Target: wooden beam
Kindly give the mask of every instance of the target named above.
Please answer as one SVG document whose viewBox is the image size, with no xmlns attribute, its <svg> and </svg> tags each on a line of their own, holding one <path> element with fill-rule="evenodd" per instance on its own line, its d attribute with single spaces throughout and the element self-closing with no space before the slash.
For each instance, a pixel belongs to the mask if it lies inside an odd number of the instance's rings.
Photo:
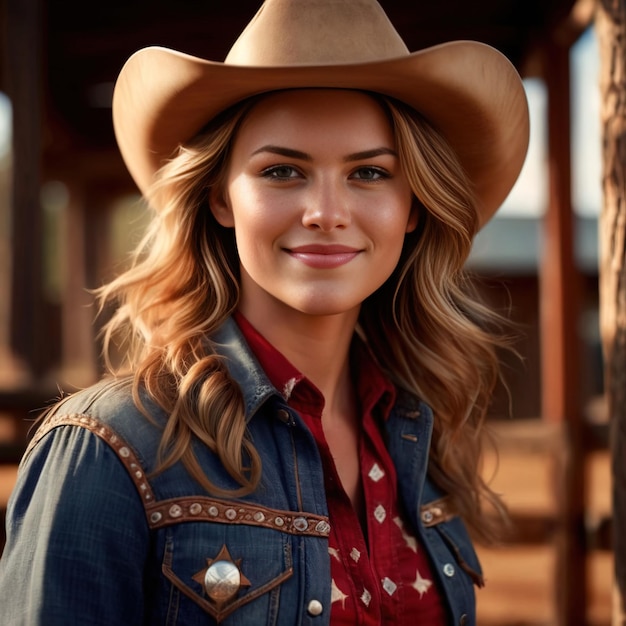
<svg viewBox="0 0 626 626">
<path fill-rule="evenodd" d="M 602 140 L 603 150 L 603 204 L 599 220 L 600 242 L 600 313 L 604 366 L 605 396 L 609 419 L 611 463 L 613 522 L 614 591 L 612 622 L 614 626 L 626 626 L 626 536 L 623 531 L 626 520 L 626 466 L 624 462 L 626 451 L 626 152 L 625 148 L 626 124 L 626 1 L 600 0 L 595 23 L 600 55 L 600 79 Z"/>
<path fill-rule="evenodd" d="M 574 260 L 574 230 L 571 201 L 570 114 L 570 47 L 553 40 L 545 42 L 543 66 L 548 95 L 549 201 L 544 220 L 544 246 L 540 269 L 542 380 L 542 415 L 545 420 L 563 423 L 564 450 L 554 469 L 554 494 L 557 499 L 560 518 L 555 540 L 557 551 L 556 580 L 558 625 L 563 626 L 584 623 L 587 592 L 586 548 L 584 518 L 585 496 L 585 477 L 582 441 L 582 416 L 580 392 L 579 339 L 577 330 L 580 308 L 580 276 Z"/>
<path fill-rule="evenodd" d="M 12 353 L 33 376 L 40 375 L 45 367 L 44 330 L 43 261 L 42 257 L 43 219 L 40 202 L 40 188 L 42 121 L 41 0 L 6 0 L 5 69 L 7 92 L 12 104 L 13 116 L 13 160 L 11 218 L 11 287 L 10 332 Z"/>
</svg>

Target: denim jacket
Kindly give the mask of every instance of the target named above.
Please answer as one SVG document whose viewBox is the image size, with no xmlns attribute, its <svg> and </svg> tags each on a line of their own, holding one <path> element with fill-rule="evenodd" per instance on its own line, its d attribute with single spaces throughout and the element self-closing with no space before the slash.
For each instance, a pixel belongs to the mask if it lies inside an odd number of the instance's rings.
<svg viewBox="0 0 626 626">
<path fill-rule="evenodd" d="M 139 625 L 318 626 L 330 624 L 331 584 L 328 548 L 329 523 L 321 461 L 314 439 L 301 420 L 268 381 L 232 320 L 228 320 L 212 340 L 243 392 L 251 440 L 261 456 L 263 471 L 259 488 L 244 497 L 211 497 L 179 463 L 153 476 L 161 433 L 168 415 L 147 400 L 152 422 L 139 412 L 133 403 L 130 381 L 105 381 L 70 396 L 40 427 L 23 458 L 7 512 L 7 542 L 0 564 L 0 623 L 14 626 Z M 386 424 L 389 451 L 396 466 L 401 497 L 414 531 L 428 551 L 447 605 L 450 624 L 471 625 L 476 624 L 474 584 L 481 579 L 479 563 L 463 523 L 426 475 L 433 416 L 430 408 L 402 391 Z M 214 483 L 229 490 L 237 486 L 207 446 L 193 443 L 202 469 Z"/>
</svg>

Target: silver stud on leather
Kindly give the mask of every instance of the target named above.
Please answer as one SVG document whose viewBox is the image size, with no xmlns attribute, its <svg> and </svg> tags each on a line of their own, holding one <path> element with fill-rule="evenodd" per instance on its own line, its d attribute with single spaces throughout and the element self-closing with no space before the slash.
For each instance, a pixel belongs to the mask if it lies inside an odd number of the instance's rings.
<svg viewBox="0 0 626 626">
<path fill-rule="evenodd" d="M 183 512 L 181 506 L 176 504 L 170 507 L 169 512 L 170 517 L 175 518 L 177 518 L 181 516 Z"/>
</svg>

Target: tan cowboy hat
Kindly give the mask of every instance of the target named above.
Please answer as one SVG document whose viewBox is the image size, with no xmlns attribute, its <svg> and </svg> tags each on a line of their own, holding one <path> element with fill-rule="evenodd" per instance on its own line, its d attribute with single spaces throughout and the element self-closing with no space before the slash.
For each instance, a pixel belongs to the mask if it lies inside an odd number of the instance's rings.
<svg viewBox="0 0 626 626">
<path fill-rule="evenodd" d="M 206 60 L 161 47 L 147 47 L 132 55 L 120 72 L 113 96 L 113 121 L 119 148 L 129 170 L 140 190 L 145 193 L 156 171 L 179 145 L 193 137 L 211 118 L 238 101 L 263 92 L 293 88 L 322 87 L 367 90 L 389 95 L 410 105 L 424 115 L 449 140 L 474 185 L 480 204 L 480 225 L 484 225 L 508 195 L 519 174 L 526 154 L 529 134 L 528 108 L 524 89 L 517 71 L 504 55 L 488 45 L 471 41 L 454 41 L 411 53 L 376 0 L 266 0 L 232 47 L 224 63 Z"/>
</svg>

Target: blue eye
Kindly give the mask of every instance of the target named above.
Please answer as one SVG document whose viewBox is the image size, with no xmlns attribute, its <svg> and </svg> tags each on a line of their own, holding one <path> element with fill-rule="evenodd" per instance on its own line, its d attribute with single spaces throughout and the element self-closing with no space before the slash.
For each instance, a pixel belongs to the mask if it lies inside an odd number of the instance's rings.
<svg viewBox="0 0 626 626">
<path fill-rule="evenodd" d="M 360 180 L 369 181 L 375 181 L 388 178 L 390 177 L 389 173 L 383 169 L 375 167 L 361 167 L 355 171 L 352 175 L 352 177 Z"/>
<path fill-rule="evenodd" d="M 300 176 L 299 172 L 294 167 L 287 165 L 276 165 L 268 168 L 262 171 L 262 176 L 270 179 L 285 180 L 296 178 Z"/>
</svg>

